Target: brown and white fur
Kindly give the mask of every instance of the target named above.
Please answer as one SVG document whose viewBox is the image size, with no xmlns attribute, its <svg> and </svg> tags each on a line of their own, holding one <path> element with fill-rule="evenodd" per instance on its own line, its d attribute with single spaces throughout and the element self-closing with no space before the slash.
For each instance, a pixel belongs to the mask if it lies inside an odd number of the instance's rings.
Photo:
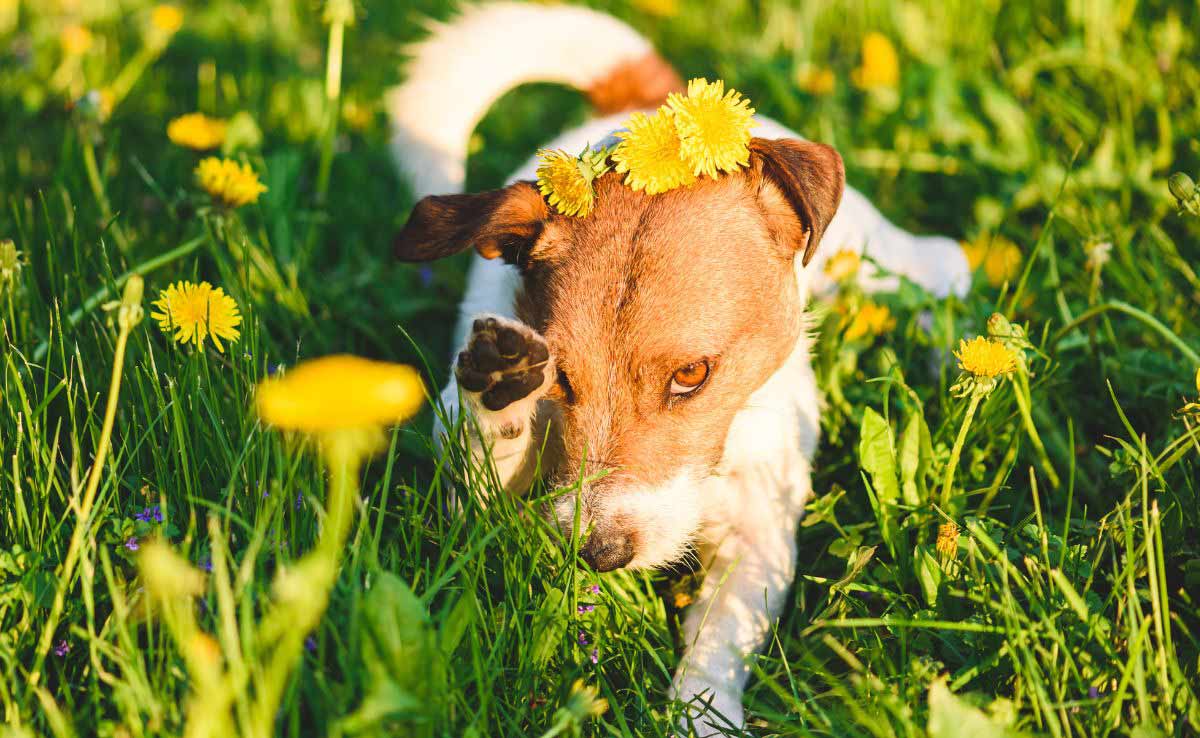
<svg viewBox="0 0 1200 738">
<path fill-rule="evenodd" d="M 568 532 L 578 514 L 587 537 L 580 554 L 596 569 L 666 566 L 695 549 L 709 574 L 683 625 L 686 649 L 673 683 L 673 696 L 688 703 L 700 733 L 743 724 L 742 692 L 748 675 L 746 657 L 762 646 L 794 576 L 798 520 L 811 493 L 810 466 L 818 441 L 820 400 L 812 367 L 805 310 L 810 297 L 833 290 L 821 267 L 827 255 L 846 249 L 866 254 L 892 275 L 902 275 L 940 296 L 967 289 L 970 274 L 960 249 L 951 239 L 913 236 L 889 223 L 860 193 L 845 188 L 841 159 L 832 148 L 803 140 L 773 121 L 759 116 L 747 169 L 652 197 L 625 188 L 615 172 L 598 178 L 596 210 L 583 219 L 553 213 L 531 182 L 536 162 L 525 164 L 503 189 L 476 194 L 461 193 L 468 137 L 495 98 L 524 81 L 559 81 L 585 92 L 603 115 L 547 144 L 573 153 L 609 138 L 633 108 L 654 108 L 681 82 L 641 36 L 617 20 L 583 8 L 498 3 L 470 7 L 414 48 L 407 80 L 389 99 L 397 163 L 422 197 L 395 245 L 399 257 L 418 262 L 476 248 L 455 337 L 462 350 L 442 398 L 452 418 L 467 411 L 467 441 L 479 459 L 489 458 L 506 492 L 523 493 L 539 467 L 556 482 L 571 483 L 582 470 L 589 476 L 580 494 L 562 495 L 553 514 Z M 868 289 L 888 289 L 896 280 L 865 263 L 861 278 Z M 701 361 L 707 376 L 695 391 L 675 380 L 694 376 Z"/>
</svg>

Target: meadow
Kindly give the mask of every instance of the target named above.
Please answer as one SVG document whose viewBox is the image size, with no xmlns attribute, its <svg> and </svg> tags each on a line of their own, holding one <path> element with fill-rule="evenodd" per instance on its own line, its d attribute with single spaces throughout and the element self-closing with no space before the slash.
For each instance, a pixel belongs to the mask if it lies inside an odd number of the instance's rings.
<svg viewBox="0 0 1200 738">
<path fill-rule="evenodd" d="M 678 736 L 667 688 L 679 653 L 677 623 L 696 583 L 686 571 L 592 574 L 537 513 L 551 489 L 476 505 L 489 483 L 454 446 L 440 458 L 429 440 L 434 406 L 392 429 L 368 461 L 325 438 L 267 428 L 255 411 L 256 386 L 313 358 L 343 352 L 419 367 L 429 388 L 445 382 L 451 327 L 467 264 L 461 257 L 420 267 L 393 262 L 390 247 L 413 202 L 388 156 L 383 93 L 402 79 L 403 43 L 422 37 L 422 19 L 450 15 L 449 0 L 229 0 L 161 5 L 139 0 L 0 0 L 0 736 Z M 969 297 L 938 301 L 913 286 L 869 296 L 852 289 L 815 308 L 821 329 L 816 363 L 826 402 L 811 508 L 801 529 L 799 577 L 747 690 L 748 736 L 1014 737 L 1200 736 L 1200 208 L 1199 5 L 1158 0 L 785 2 L 781 0 L 596 0 L 649 36 L 683 75 L 725 78 L 766 114 L 842 152 L 850 181 L 902 227 L 961 238 L 977 270 Z M 536 84 L 503 97 L 473 136 L 469 187 L 495 187 L 551 133 L 588 115 L 577 92 Z M 220 287 L 242 319 L 220 338 L 179 343 L 153 303 L 181 280 Z M 1020 357 L 1016 369 L 989 387 L 961 385 L 954 350 L 972 336 L 991 335 Z M 266 189 L 218 196 L 196 169 L 207 155 L 243 162 Z M 170 121 L 197 111 L 221 124 L 168 135 Z M 461 495 L 465 514 L 447 514 L 450 485 L 466 475 L 478 481 Z"/>
</svg>

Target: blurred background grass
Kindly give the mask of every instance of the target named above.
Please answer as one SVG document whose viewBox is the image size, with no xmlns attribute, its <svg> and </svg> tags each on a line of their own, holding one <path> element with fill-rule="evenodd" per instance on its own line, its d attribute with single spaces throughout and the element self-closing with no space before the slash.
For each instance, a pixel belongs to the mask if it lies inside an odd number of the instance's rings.
<svg viewBox="0 0 1200 738">
<path fill-rule="evenodd" d="M 631 2 L 592 2 L 647 34 L 684 76 L 722 77 L 780 121 L 843 152 L 850 181 L 901 226 L 970 242 L 981 268 L 969 299 L 936 303 L 912 289 L 878 299 L 896 320 L 893 328 L 848 336 L 837 305 L 826 309 L 818 365 L 829 400 L 815 486 L 822 494 L 801 536 L 801 579 L 748 694 L 753 735 L 1196 735 L 1200 568 L 1196 423 L 1176 411 L 1195 396 L 1193 352 L 1200 343 L 1199 219 L 1179 211 L 1165 184 L 1172 171 L 1200 171 L 1196 3 L 1077 0 L 1061 3 L 937 2 Z M 417 267 L 392 263 L 389 244 L 412 203 L 388 158 L 381 95 L 402 78 L 403 45 L 454 8 L 445 2 L 358 2 L 347 36 L 340 98 L 326 101 L 327 5 L 276 0 L 182 4 L 178 31 L 156 25 L 155 4 L 128 0 L 0 0 L 0 240 L 12 238 L 20 257 L 0 286 L 4 350 L 0 402 L 0 696 L 8 735 L 178 735 L 191 686 L 177 650 L 144 611 L 129 539 L 165 538 L 202 566 L 214 555 L 204 519 L 213 514 L 230 536 L 239 610 L 251 622 L 269 594 L 273 574 L 310 547 L 317 530 L 322 471 L 286 441 L 264 434 L 248 410 L 255 382 L 301 358 L 342 351 L 430 366 L 430 385 L 442 382 L 464 259 Z M 675 730 L 664 694 L 675 659 L 673 624 L 688 585 L 659 574 L 589 576 L 566 561 L 523 501 L 507 501 L 458 519 L 443 516 L 444 477 L 465 462 L 431 463 L 428 413 L 393 436 L 393 450 L 367 473 L 365 505 L 334 600 L 278 715 L 279 734 L 539 735 L 554 722 L 576 676 L 598 686 L 613 708 L 584 729 L 593 735 L 665 735 Z M 947 391 L 954 373 L 937 360 L 997 310 L 1025 326 L 1035 346 L 1030 414 L 1047 452 L 1043 463 L 1009 387 L 984 404 L 968 438 L 952 510 L 879 502 L 876 452 L 861 445 L 861 429 L 927 423 L 930 449 L 916 476 L 940 480 L 963 410 Z M 68 504 L 93 456 L 115 335 L 109 311 L 121 274 L 192 245 L 147 274 L 149 299 L 174 279 L 208 279 L 234 296 L 246 317 L 242 339 L 222 353 L 178 347 L 148 322 L 135 333 L 94 532 L 78 576 L 64 582 L 60 566 L 76 520 Z M 530 86 L 503 97 L 473 137 L 469 187 L 495 187 L 550 134 L 588 115 L 581 96 L 553 86 Z M 233 120 L 226 147 L 256 168 L 268 189 L 256 205 L 216 214 L 194 185 L 195 154 L 167 141 L 167 121 L 195 110 Z M 46 668 L 34 678 L 34 654 L 54 591 L 69 595 Z M 933 560 L 933 534 L 949 515 L 962 528 L 954 560 Z M 327 195 L 318 184 L 323 151 L 334 152 Z M 212 593 L 197 608 L 211 627 Z M 959 698 L 939 691 L 941 674 Z"/>
</svg>

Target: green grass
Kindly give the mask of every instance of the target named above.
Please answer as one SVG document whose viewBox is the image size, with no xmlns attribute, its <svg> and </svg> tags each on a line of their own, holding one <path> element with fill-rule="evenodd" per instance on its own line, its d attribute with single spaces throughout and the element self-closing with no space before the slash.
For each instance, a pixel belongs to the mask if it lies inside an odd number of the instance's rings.
<svg viewBox="0 0 1200 738">
<path fill-rule="evenodd" d="M 753 735 L 872 736 L 1200 736 L 1200 544 L 1200 430 L 1180 409 L 1194 400 L 1200 332 L 1200 218 L 1178 210 L 1165 184 L 1172 171 L 1200 174 L 1200 12 L 1195 3 L 838 3 L 714 0 L 660 20 L 625 2 L 595 2 L 644 30 L 684 74 L 724 77 L 767 114 L 842 151 L 850 181 L 904 227 L 968 239 L 998 233 L 1021 249 L 1021 268 L 1003 285 L 980 275 L 968 299 L 937 302 L 911 288 L 881 297 L 897 324 L 878 339 L 844 340 L 836 306 L 826 307 L 817 364 L 828 400 L 811 510 L 800 535 L 800 574 L 746 695 Z M 272 583 L 318 541 L 326 475 L 310 445 L 262 428 L 252 410 L 253 387 L 277 366 L 339 351 L 430 367 L 430 386 L 444 382 L 450 325 L 464 278 L 461 258 L 420 269 L 391 262 L 389 244 L 412 203 L 388 160 L 381 94 L 400 79 L 401 43 L 419 36 L 419 19 L 451 12 L 441 0 L 361 3 L 346 36 L 342 97 L 370 114 L 331 136 L 324 84 L 329 32 L 316 2 L 216 0 L 187 6 L 185 26 L 160 52 L 146 52 L 149 4 L 129 0 L 0 2 L 0 239 L 14 239 L 22 267 L 0 287 L 0 693 L 4 736 L 181 735 L 194 693 L 204 692 L 192 659 L 198 645 L 171 639 L 185 619 L 217 637 L 223 667 L 246 671 L 228 712 L 239 726 L 272 677 L 264 619 L 304 636 L 299 613 L 278 609 Z M 666 690 L 678 655 L 676 602 L 690 584 L 659 573 L 593 575 L 577 567 L 535 515 L 540 491 L 447 516 L 448 480 L 464 472 L 461 452 L 434 464 L 429 409 L 401 429 L 362 473 L 362 500 L 324 616 L 286 682 L 272 732 L 284 735 L 512 736 L 563 733 L 664 736 L 675 730 Z M 87 523 L 77 513 L 100 443 L 117 333 L 121 275 L 143 270 L 148 302 L 174 279 L 206 279 L 227 289 L 245 314 L 242 338 L 223 353 L 175 346 L 149 319 L 130 331 L 112 437 Z M 208 209 L 191 179 L 197 156 L 166 141 L 167 120 L 195 109 L 226 117 L 245 110 L 262 134 L 239 152 L 271 188 L 258 203 L 227 217 Z M 587 114 L 578 94 L 536 86 L 506 96 L 479 129 L 470 186 L 494 186 L 544 138 Z M 969 402 L 950 395 L 956 372 L 948 356 L 960 337 L 983 333 L 993 311 L 1024 327 L 1032 344 L 1027 381 L 1005 382 L 981 403 L 966 433 L 948 497 L 940 489 Z M 128 539 L 159 540 L 214 572 L 195 601 L 152 607 Z M 877 29 L 898 45 L 899 88 L 865 93 L 849 83 L 863 35 Z M 60 29 L 74 21 L 90 26 L 95 41 L 78 68 L 61 67 Z M 597 687 L 611 709 L 596 720 L 565 704 L 576 678 Z M 839 83 L 827 97 L 800 92 L 794 75 L 811 64 L 831 66 Z M 106 119 L 85 96 L 123 78 L 133 82 Z M 953 558 L 935 552 L 938 525 L 952 519 L 962 528 Z M 1088 261 L 1095 243 L 1112 244 L 1107 262 Z M 330 187 L 323 198 L 319 169 L 331 152 Z M 79 565 L 63 567 L 77 534 Z"/>
</svg>

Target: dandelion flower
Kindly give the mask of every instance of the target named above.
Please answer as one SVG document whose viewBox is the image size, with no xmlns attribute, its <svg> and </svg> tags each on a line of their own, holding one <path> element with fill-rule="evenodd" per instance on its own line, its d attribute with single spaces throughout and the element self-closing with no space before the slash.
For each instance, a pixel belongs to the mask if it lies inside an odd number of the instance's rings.
<svg viewBox="0 0 1200 738">
<path fill-rule="evenodd" d="M 978 377 L 992 378 L 1007 375 L 1017 369 L 1017 358 L 1014 353 L 997 340 L 977 336 L 970 341 L 961 340 L 959 349 L 955 354 L 961 368 L 965 371 Z"/>
<path fill-rule="evenodd" d="M 335 355 L 305 362 L 291 369 L 281 377 L 266 380 L 259 385 L 256 400 L 259 415 L 268 424 L 285 429 L 315 432 L 352 428 L 372 428 L 401 422 L 417 412 L 425 397 L 423 384 L 417 371 L 409 366 L 375 361 L 348 355 Z"/>
<path fill-rule="evenodd" d="M 1002 236 L 983 234 L 972 242 L 961 244 L 970 267 L 974 272 L 982 268 L 989 284 L 996 287 L 1015 278 L 1019 271 L 1022 257 L 1019 247 L 1010 240 Z"/>
<path fill-rule="evenodd" d="M 557 211 L 565 215 L 582 217 L 588 215 L 593 209 L 595 198 L 592 182 L 579 157 L 572 156 L 561 150 L 541 150 L 538 155 L 541 161 L 536 171 L 537 183 L 540 191 Z"/>
<path fill-rule="evenodd" d="M 192 343 L 199 347 L 209 336 L 218 351 L 224 352 L 222 341 L 236 342 L 240 336 L 238 328 L 242 321 L 237 305 L 220 287 L 215 288 L 207 282 L 196 284 L 185 280 L 169 286 L 152 305 L 158 310 L 149 316 L 156 321 L 164 332 L 173 332 L 172 339 L 181 344 Z"/>
<path fill-rule="evenodd" d="M 93 35 L 86 27 L 79 25 L 71 25 L 66 27 L 61 31 L 60 42 L 67 56 L 82 56 L 90 50 L 93 44 Z"/>
<path fill-rule="evenodd" d="M 650 116 L 640 112 L 634 113 L 626 124 L 627 129 L 616 134 L 621 141 L 612 154 L 616 172 L 626 173 L 625 184 L 635 191 L 644 191 L 650 195 L 658 194 L 678 187 L 692 184 L 697 179 L 692 169 L 683 159 L 680 152 L 680 140 L 671 110 L 664 106 Z"/>
<path fill-rule="evenodd" d="M 173 35 L 182 28 L 184 18 L 183 13 L 177 6 L 168 4 L 160 4 L 153 8 L 150 15 L 151 26 L 157 31 L 165 35 Z"/>
<path fill-rule="evenodd" d="M 167 133 L 169 140 L 177 145 L 201 151 L 211 149 L 221 145 L 225 140 L 227 125 L 225 120 L 209 117 L 201 113 L 190 113 L 178 117 L 170 121 L 167 128 Z"/>
<path fill-rule="evenodd" d="M 233 160 L 208 157 L 201 161 L 195 171 L 199 183 L 213 198 L 230 207 L 237 207 L 256 202 L 261 194 L 267 190 L 251 167 Z"/>
<path fill-rule="evenodd" d="M 868 300 L 863 304 L 850 321 L 845 331 L 845 339 L 851 341 L 867 336 L 879 336 L 895 327 L 895 320 L 886 306 L 882 306 Z"/>
<path fill-rule="evenodd" d="M 710 83 L 704 77 L 689 81 L 686 97 L 673 92 L 668 98 L 667 104 L 674 114 L 673 119 L 680 138 L 680 155 L 698 177 L 703 174 L 715 179 L 719 171 L 730 172 L 748 164 L 750 131 L 754 109 L 736 90 L 725 91 L 724 82 L 720 80 Z"/>
<path fill-rule="evenodd" d="M 832 68 L 821 66 L 805 66 L 798 70 L 795 79 L 801 90 L 813 95 L 828 95 L 834 91 L 836 84 L 836 78 Z"/>
<path fill-rule="evenodd" d="M 899 63 L 897 53 L 891 41 L 881 33 L 871 31 L 863 39 L 861 52 L 862 64 L 852 72 L 852 78 L 855 84 L 862 89 L 889 88 L 896 87 L 899 80 Z"/>
<path fill-rule="evenodd" d="M 861 265 L 861 258 L 858 252 L 847 249 L 842 249 L 831 256 L 827 261 L 824 268 L 825 273 L 836 282 L 843 282 L 856 276 Z"/>
<path fill-rule="evenodd" d="M 938 554 L 948 559 L 954 558 L 957 554 L 958 546 L 959 528 L 956 523 L 951 521 L 939 525 L 935 548 Z"/>
</svg>

